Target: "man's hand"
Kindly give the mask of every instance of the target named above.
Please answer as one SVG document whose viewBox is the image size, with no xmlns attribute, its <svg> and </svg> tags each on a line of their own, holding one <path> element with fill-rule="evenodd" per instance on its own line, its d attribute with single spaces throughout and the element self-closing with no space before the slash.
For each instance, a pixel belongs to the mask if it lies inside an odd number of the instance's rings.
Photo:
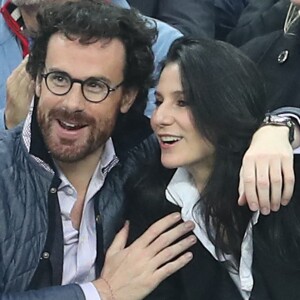
<svg viewBox="0 0 300 300">
<path fill-rule="evenodd" d="M 266 215 L 270 213 L 270 210 L 277 211 L 281 205 L 287 205 L 292 197 L 294 185 L 293 154 L 293 150 L 289 142 L 288 137 L 289 128 L 282 126 L 273 126 L 269 125 L 261 128 L 254 134 L 251 144 L 244 157 L 242 167 L 240 173 L 240 184 L 239 189 L 240 197 L 238 202 L 241 206 L 247 203 L 252 211 L 260 210 L 262 214 Z"/>
<path fill-rule="evenodd" d="M 177 223 L 180 219 L 179 213 L 173 213 L 163 218 L 155 223 L 139 238 L 125 249 L 130 224 L 126 223 L 122 230 L 117 235 L 107 253 L 104 266 L 100 278 L 93 282 L 101 295 L 101 299 L 106 300 L 116 299 L 119 300 L 137 300 L 142 299 L 157 287 L 159 283 L 184 266 L 192 259 L 192 254 L 189 252 L 182 254 L 183 252 L 196 243 L 196 237 L 192 235 L 179 241 L 174 243 L 180 237 L 189 232 L 194 228 L 194 224 L 190 221 L 180 224 L 173 228 L 168 230 L 173 225 Z"/>
<path fill-rule="evenodd" d="M 26 66 L 28 58 L 27 56 L 16 69 L 12 73 L 7 80 L 7 91 L 5 113 L 5 122 L 7 128 L 12 128 L 24 120 L 28 112 L 32 98 L 34 94 L 34 82 L 29 75 L 26 70 Z"/>
</svg>

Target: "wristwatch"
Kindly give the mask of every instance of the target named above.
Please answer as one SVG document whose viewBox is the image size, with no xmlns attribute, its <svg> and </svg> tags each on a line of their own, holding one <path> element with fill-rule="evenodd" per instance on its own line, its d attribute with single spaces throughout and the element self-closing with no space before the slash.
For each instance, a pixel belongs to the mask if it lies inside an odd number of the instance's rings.
<svg viewBox="0 0 300 300">
<path fill-rule="evenodd" d="M 288 139 L 289 137 L 289 141 L 291 144 L 294 140 L 295 124 L 292 119 L 292 118 L 285 116 L 281 116 L 269 114 L 267 114 L 262 123 L 261 127 L 264 126 L 268 125 L 281 126 L 285 126 L 289 128 L 289 134 Z"/>
</svg>

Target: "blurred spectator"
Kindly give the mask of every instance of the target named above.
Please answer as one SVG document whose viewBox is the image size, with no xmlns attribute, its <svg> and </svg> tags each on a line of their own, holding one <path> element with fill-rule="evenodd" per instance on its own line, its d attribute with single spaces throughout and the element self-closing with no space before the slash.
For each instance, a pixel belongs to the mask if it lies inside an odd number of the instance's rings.
<svg viewBox="0 0 300 300">
<path fill-rule="evenodd" d="M 215 14 L 215 38 L 221 40 L 225 40 L 229 32 L 235 27 L 242 12 L 247 5 L 249 0 L 214 0 Z M 264 0 L 258 0 L 261 1 L 266 1 Z"/>
<path fill-rule="evenodd" d="M 175 27 L 185 35 L 188 35 L 197 38 L 201 37 L 206 38 L 214 38 L 214 6 L 212 0 L 184 0 L 186 1 L 178 0 L 128 0 L 130 5 L 138 9 L 142 13 L 146 15 L 163 21 Z"/>
<path fill-rule="evenodd" d="M 291 106 L 300 107 L 300 90 L 299 85 L 300 71 L 299 67 L 300 61 L 300 21 L 299 14 L 300 0 L 293 0 L 288 11 L 285 23 L 282 29 L 253 39 L 240 48 L 253 60 L 257 63 L 259 68 L 265 77 L 267 83 L 266 87 L 268 99 L 273 100 L 268 103 L 269 111 L 284 106 Z"/>
<path fill-rule="evenodd" d="M 9 76 L 16 67 L 20 64 L 22 60 L 29 51 L 29 44 L 28 39 L 24 36 L 23 31 L 25 25 L 22 16 L 23 11 L 20 10 L 12 1 L 8 0 L 0 0 L 0 8 L 1 6 L 0 15 L 0 67 L 0 108 L 4 108 L 6 101 L 6 81 Z M 21 68 L 20 75 L 25 72 L 25 63 Z M 29 81 L 24 84 L 27 85 L 30 83 L 30 78 L 28 75 L 27 81 Z M 35 9 L 32 5 L 31 10 Z M 1 119 L 3 114 L 1 114 L 0 119 Z M 23 78 L 26 76 L 19 76 Z M 26 14 L 27 9 L 25 9 Z"/>
<path fill-rule="evenodd" d="M 242 13 L 235 28 L 229 33 L 227 37 L 227 41 L 236 46 L 240 46 L 244 44 L 253 38 L 264 35 L 271 32 L 281 29 L 283 26 L 284 22 L 289 6 L 289 0 L 250 0 L 247 6 Z"/>
</svg>

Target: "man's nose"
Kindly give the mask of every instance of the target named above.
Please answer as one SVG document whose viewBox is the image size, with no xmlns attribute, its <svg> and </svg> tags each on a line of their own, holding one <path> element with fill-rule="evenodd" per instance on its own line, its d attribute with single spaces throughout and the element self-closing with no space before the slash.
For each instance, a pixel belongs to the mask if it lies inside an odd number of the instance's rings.
<svg viewBox="0 0 300 300">
<path fill-rule="evenodd" d="M 71 88 L 67 94 L 61 97 L 65 98 L 63 100 L 64 105 L 70 110 L 73 111 L 80 111 L 84 110 L 86 103 L 87 102 L 82 92 L 81 83 L 75 82 L 74 82 L 71 87 Z"/>
</svg>

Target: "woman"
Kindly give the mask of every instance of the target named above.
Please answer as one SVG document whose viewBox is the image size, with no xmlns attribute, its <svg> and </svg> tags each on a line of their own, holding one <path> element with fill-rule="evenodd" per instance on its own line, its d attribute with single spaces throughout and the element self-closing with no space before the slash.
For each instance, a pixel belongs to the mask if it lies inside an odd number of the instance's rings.
<svg viewBox="0 0 300 300">
<path fill-rule="evenodd" d="M 192 249 L 194 257 L 191 263 L 161 284 L 147 299 L 273 299 L 300 299 L 300 261 L 297 254 L 300 249 L 300 238 L 299 205 L 296 199 L 277 213 L 266 217 L 252 212 L 246 207 L 241 207 L 237 205 L 239 173 L 243 156 L 249 145 L 253 134 L 261 124 L 265 114 L 266 106 L 264 86 L 255 65 L 234 47 L 222 42 L 206 40 L 194 40 L 182 38 L 173 44 L 163 66 L 156 93 L 157 107 L 152 116 L 151 124 L 161 149 L 161 164 L 158 159 L 159 154 L 140 167 L 139 171 L 128 179 L 125 190 L 129 208 L 127 214 L 131 224 L 130 241 L 134 240 L 154 221 L 173 211 L 181 211 L 184 220 L 193 219 L 197 225 L 194 232 L 199 241 Z M 297 187 L 293 198 L 297 198 L 298 192 Z M 296 172 L 298 164 L 296 160 L 295 167 Z"/>
</svg>

